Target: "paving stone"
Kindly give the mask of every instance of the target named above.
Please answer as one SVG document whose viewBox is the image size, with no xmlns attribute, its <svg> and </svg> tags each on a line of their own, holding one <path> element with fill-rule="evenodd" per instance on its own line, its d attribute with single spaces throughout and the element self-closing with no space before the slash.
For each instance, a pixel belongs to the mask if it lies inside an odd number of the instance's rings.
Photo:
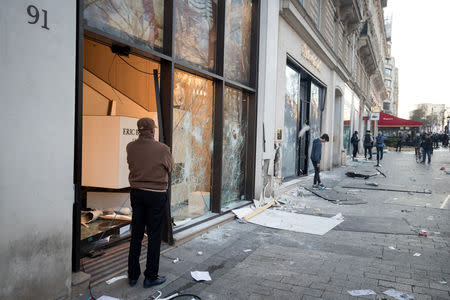
<svg viewBox="0 0 450 300">
<path fill-rule="evenodd" d="M 403 291 L 408 292 L 412 292 L 412 288 L 411 285 L 407 284 L 398 283 L 389 281 L 381 280 L 379 280 L 379 285 L 385 287 L 392 288 Z"/>
</svg>

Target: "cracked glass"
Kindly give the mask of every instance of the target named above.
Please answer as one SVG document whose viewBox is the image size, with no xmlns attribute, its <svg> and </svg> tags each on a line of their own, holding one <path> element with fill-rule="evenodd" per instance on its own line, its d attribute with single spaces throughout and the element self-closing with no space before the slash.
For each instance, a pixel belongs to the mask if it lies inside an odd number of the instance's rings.
<svg viewBox="0 0 450 300">
<path fill-rule="evenodd" d="M 250 66 L 251 44 L 252 9 L 252 0 L 226 0 L 226 6 L 225 29 L 225 77 L 229 79 L 246 83 L 250 82 Z"/>
<path fill-rule="evenodd" d="M 84 19 L 85 25 L 110 34 L 132 44 L 136 44 L 153 49 L 153 48 L 162 49 L 163 45 L 164 0 L 86 0 L 84 2 Z"/>
<path fill-rule="evenodd" d="M 175 224 L 203 215 L 210 210 L 211 161 L 213 145 L 212 126 L 212 119 L 214 87 L 212 81 L 175 69 L 174 78 L 173 121 L 173 143 L 172 152 L 175 162 L 175 167 L 171 179 L 171 209 Z"/>
<path fill-rule="evenodd" d="M 223 133 L 222 177 L 221 200 L 223 210 L 238 202 L 245 200 L 245 175 L 247 128 L 247 114 L 248 96 L 241 91 L 229 87 L 225 87 L 224 108 Z"/>
<path fill-rule="evenodd" d="M 215 51 L 217 35 L 217 0 L 178 0 L 174 1 L 175 9 L 174 24 L 175 28 L 174 51 L 177 58 L 187 61 L 209 70 L 213 70 L 215 65 Z"/>
</svg>

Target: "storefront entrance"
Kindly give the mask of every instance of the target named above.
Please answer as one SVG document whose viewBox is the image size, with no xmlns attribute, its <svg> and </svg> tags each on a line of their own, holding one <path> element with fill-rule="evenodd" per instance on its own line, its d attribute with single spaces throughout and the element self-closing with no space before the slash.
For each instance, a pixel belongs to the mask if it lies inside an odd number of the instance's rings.
<svg viewBox="0 0 450 300">
<path fill-rule="evenodd" d="M 320 136 L 321 128 L 321 119 L 323 104 L 323 94 L 324 88 L 306 72 L 289 60 L 286 69 L 286 87 L 284 117 L 284 134 L 282 146 L 282 177 L 286 178 L 298 176 L 302 175 L 306 175 L 311 168 L 308 157 L 311 150 L 312 145 L 311 141 Z"/>
<path fill-rule="evenodd" d="M 156 138 L 171 148 L 175 163 L 168 192 L 169 200 L 163 238 L 169 244 L 173 242 L 173 234 L 247 203 L 253 198 L 254 186 L 256 126 L 256 98 L 257 60 L 250 54 L 257 51 L 259 1 L 250 0 L 230 1 L 207 0 L 201 5 L 194 1 L 139 0 L 130 5 L 128 1 L 86 1 L 79 8 L 76 137 L 74 182 L 76 196 L 74 207 L 73 270 L 79 271 L 81 258 L 100 246 L 127 239 L 130 233 L 131 212 L 129 199 L 128 166 L 126 160 L 126 145 L 138 136 L 136 123 L 139 118 L 150 117 L 158 123 Z"/>
</svg>

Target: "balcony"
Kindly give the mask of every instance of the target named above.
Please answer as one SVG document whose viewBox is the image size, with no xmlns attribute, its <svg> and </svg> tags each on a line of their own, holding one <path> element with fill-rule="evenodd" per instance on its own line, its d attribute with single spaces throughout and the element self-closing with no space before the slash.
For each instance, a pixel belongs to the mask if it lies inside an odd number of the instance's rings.
<svg viewBox="0 0 450 300">
<path fill-rule="evenodd" d="M 335 5 L 337 9 L 337 14 L 339 18 L 345 27 L 346 34 L 350 33 L 357 29 L 362 19 L 361 9 L 360 8 L 357 0 L 335 0 Z"/>
</svg>

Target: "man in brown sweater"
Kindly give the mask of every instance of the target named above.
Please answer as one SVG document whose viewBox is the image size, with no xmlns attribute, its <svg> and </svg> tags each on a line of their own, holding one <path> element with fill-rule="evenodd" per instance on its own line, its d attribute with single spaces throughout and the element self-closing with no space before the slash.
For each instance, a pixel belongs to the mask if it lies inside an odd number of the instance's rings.
<svg viewBox="0 0 450 300">
<path fill-rule="evenodd" d="M 130 171 L 129 176 L 129 180 L 131 188 L 132 221 L 131 226 L 132 230 L 128 262 L 128 276 L 130 286 L 135 286 L 141 273 L 139 260 L 145 228 L 147 228 L 148 242 L 148 246 L 146 268 L 144 272 L 145 278 L 143 284 L 144 288 L 162 284 L 167 279 L 163 276 L 158 276 L 162 230 L 162 225 L 165 214 L 167 202 L 167 193 L 169 173 L 173 171 L 174 161 L 168 146 L 155 140 L 154 135 L 156 126 L 154 120 L 147 118 L 143 118 L 138 120 L 137 124 L 139 132 L 139 138 L 127 145 L 127 159 Z"/>
</svg>

